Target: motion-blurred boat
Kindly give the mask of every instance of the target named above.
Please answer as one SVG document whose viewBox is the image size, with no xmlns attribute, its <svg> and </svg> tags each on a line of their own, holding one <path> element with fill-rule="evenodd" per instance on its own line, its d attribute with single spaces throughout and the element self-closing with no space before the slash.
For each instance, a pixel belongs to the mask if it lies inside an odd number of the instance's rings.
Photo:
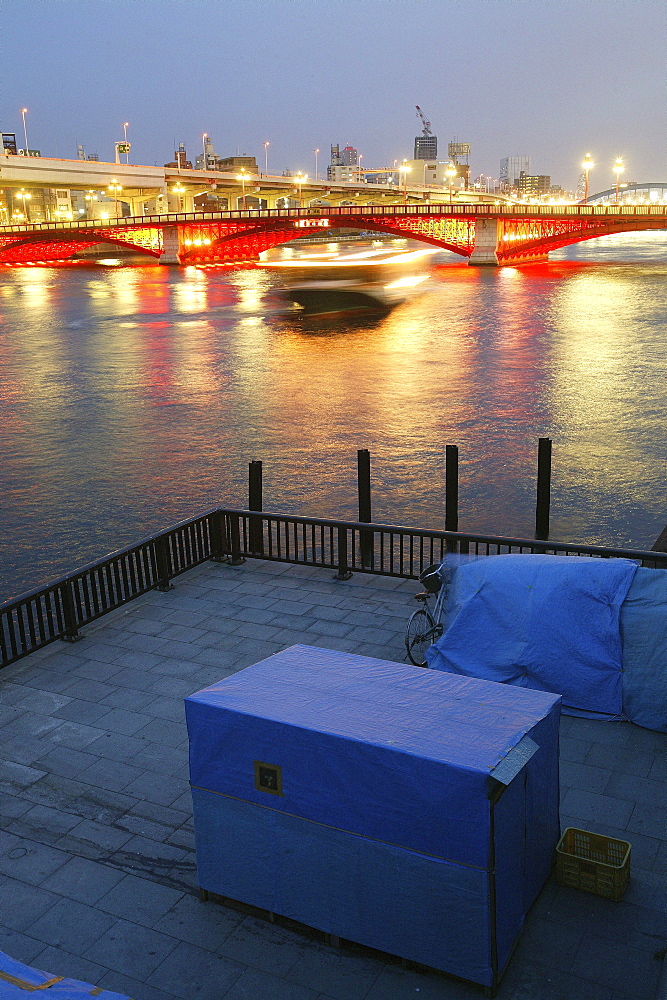
<svg viewBox="0 0 667 1000">
<path fill-rule="evenodd" d="M 365 244 L 358 242 L 332 243 L 283 249 L 279 256 L 264 258 L 260 265 L 278 275 L 281 282 L 278 292 L 279 297 L 310 314 L 327 315 L 349 311 L 388 310 L 412 296 L 429 278 L 428 259 L 436 250 L 425 247 L 396 246 L 405 240 L 386 242 L 370 241 Z"/>
</svg>

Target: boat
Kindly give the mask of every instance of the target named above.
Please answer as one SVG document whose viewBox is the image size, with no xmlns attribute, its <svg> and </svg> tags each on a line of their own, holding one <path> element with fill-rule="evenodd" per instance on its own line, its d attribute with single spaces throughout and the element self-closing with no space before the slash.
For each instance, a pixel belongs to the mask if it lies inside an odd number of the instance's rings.
<svg viewBox="0 0 667 1000">
<path fill-rule="evenodd" d="M 436 250 L 422 246 L 408 246 L 406 240 L 329 243 L 324 246 L 315 244 L 283 248 L 277 256 L 266 256 L 259 265 L 277 275 L 279 283 L 277 294 L 282 300 L 311 315 L 333 315 L 339 313 L 371 311 L 387 311 L 413 295 L 429 279 L 428 259 Z"/>
</svg>

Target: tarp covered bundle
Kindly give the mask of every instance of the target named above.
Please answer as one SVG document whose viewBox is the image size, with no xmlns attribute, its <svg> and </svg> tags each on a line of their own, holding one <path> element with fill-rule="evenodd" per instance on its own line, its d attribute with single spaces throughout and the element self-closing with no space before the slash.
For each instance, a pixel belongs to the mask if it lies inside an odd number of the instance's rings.
<svg viewBox="0 0 667 1000">
<path fill-rule="evenodd" d="M 488 986 L 495 983 L 507 960 L 526 913 L 549 874 L 558 837 L 558 697 L 374 659 L 304 646 L 295 646 L 235 674 L 186 699 L 199 886 L 203 888 L 291 918 L 324 931 L 428 965 Z"/>
<path fill-rule="evenodd" d="M 596 717 L 625 718 L 652 729 L 667 731 L 667 571 L 641 568 L 631 560 L 509 554 L 468 560 L 450 556 L 444 570 L 450 581 L 444 616 L 445 634 L 425 653 L 429 667 L 562 694 L 564 708 Z"/>
<path fill-rule="evenodd" d="M 0 952 L 0 1000 L 26 1000 L 26 995 L 37 992 L 47 1000 L 84 1000 L 88 997 L 95 997 L 99 1000 L 130 1000 L 126 995 L 106 990 L 84 982 L 54 975 L 35 969 L 13 959 L 7 954 Z"/>
</svg>

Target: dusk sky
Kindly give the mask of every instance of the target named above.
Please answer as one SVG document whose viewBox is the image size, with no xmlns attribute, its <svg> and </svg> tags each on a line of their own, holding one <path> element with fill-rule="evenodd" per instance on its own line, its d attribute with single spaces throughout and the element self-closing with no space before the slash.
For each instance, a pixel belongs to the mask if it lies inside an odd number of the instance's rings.
<svg viewBox="0 0 667 1000">
<path fill-rule="evenodd" d="M 201 133 L 209 132 L 219 155 L 252 154 L 264 169 L 264 141 L 269 141 L 269 173 L 289 169 L 315 174 L 314 147 L 320 148 L 319 169 L 324 170 L 332 142 L 357 146 L 366 168 L 412 157 L 414 137 L 422 130 L 414 105 L 421 106 L 439 140 L 439 159 L 446 159 L 448 140 L 470 141 L 472 173 L 497 177 L 502 156 L 531 155 L 533 172 L 550 174 L 554 183 L 575 187 L 584 155 L 590 151 L 597 166 L 590 174 L 593 192 L 613 185 L 613 160 L 620 155 L 626 163 L 625 180 L 667 181 L 667 109 L 666 78 L 667 4 L 662 0 L 4 0 L 2 7 L 2 51 L 0 119 L 3 131 L 15 132 L 23 146 L 21 107 L 27 107 L 28 145 L 51 157 L 76 158 L 77 142 L 103 160 L 113 160 L 113 142 L 123 137 L 122 122 L 130 122 L 131 162 L 162 164 L 173 158 L 174 143 L 184 142 L 192 160 L 201 149 Z"/>
</svg>

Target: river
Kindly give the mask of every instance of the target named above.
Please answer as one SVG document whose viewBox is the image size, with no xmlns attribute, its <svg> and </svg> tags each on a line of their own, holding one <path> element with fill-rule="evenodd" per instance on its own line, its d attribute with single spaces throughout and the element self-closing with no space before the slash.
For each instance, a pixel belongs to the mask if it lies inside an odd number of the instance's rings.
<svg viewBox="0 0 667 1000">
<path fill-rule="evenodd" d="M 253 267 L 241 270 L 112 266 L 4 267 L 0 272 L 0 601 L 215 504 L 246 506 L 248 461 L 264 460 L 264 509 L 355 519 L 357 448 L 371 451 L 374 521 L 442 528 L 444 517 L 444 445 L 458 444 L 460 459 L 460 530 L 532 536 L 537 443 L 540 436 L 553 438 L 552 539 L 650 548 L 667 521 L 667 488 L 664 423 L 667 305 L 667 232 L 604 237 L 555 254 L 550 262 L 521 268 L 476 269 L 444 254 L 426 291 L 383 316 L 325 320 L 285 314 L 271 274 Z"/>
</svg>

